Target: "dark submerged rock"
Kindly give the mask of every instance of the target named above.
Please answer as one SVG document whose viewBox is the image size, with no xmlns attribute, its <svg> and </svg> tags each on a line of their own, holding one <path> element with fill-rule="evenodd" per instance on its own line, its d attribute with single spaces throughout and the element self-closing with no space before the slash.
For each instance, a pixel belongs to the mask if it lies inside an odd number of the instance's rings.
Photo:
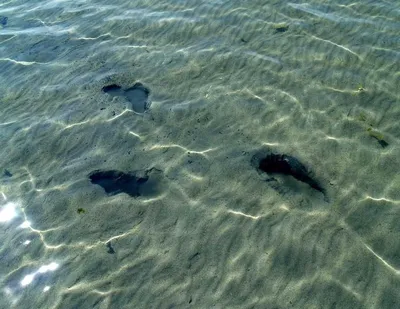
<svg viewBox="0 0 400 309">
<path fill-rule="evenodd" d="M 259 170 L 268 174 L 280 174 L 287 175 L 291 176 L 300 181 L 307 184 L 312 188 L 324 194 L 326 198 L 325 190 L 315 179 L 310 176 L 310 173 L 307 169 L 299 160 L 294 157 L 288 155 L 282 154 L 276 154 L 272 153 L 258 160 L 258 165 L 257 167 Z"/>
<path fill-rule="evenodd" d="M 285 23 L 278 23 L 280 24 L 276 24 L 273 26 L 277 34 L 278 33 L 282 33 L 288 31 L 289 27 L 290 26 Z"/>
<path fill-rule="evenodd" d="M 8 21 L 8 17 L 4 16 L 0 16 L 0 23 L 2 26 L 6 26 Z"/>
<path fill-rule="evenodd" d="M 151 103 L 149 99 L 150 90 L 141 83 L 135 83 L 133 86 L 124 90 L 122 87 L 116 84 L 107 85 L 102 88 L 102 91 L 110 95 L 115 96 L 123 96 L 131 105 L 132 110 L 138 113 L 143 113 L 150 108 Z"/>
<path fill-rule="evenodd" d="M 102 89 L 103 92 L 108 93 L 113 93 L 118 92 L 123 89 L 118 85 L 114 84 L 106 86 L 105 85 Z"/>
<path fill-rule="evenodd" d="M 289 27 L 287 26 L 281 26 L 283 27 L 279 27 L 275 28 L 276 32 L 278 32 L 282 33 L 287 31 Z"/>
<path fill-rule="evenodd" d="M 125 173 L 120 171 L 112 170 L 106 171 L 95 171 L 89 174 L 89 178 L 93 184 L 101 186 L 105 191 L 109 195 L 115 195 L 121 193 L 125 193 L 133 197 L 137 197 L 141 195 L 141 186 L 147 182 L 149 178 L 146 174 L 144 177 L 138 177 L 131 173 Z"/>
<path fill-rule="evenodd" d="M 128 172 L 124 172 L 116 170 L 96 170 L 87 175 L 92 183 L 101 186 L 108 195 L 111 196 L 122 193 L 125 193 L 132 197 L 138 197 L 140 196 L 153 197 L 158 195 L 162 192 L 165 179 L 162 171 L 155 168 L 151 168 L 144 171 Z"/>
<path fill-rule="evenodd" d="M 112 246 L 111 241 L 110 241 L 106 243 L 107 249 L 107 253 L 112 254 L 116 253 L 115 252 L 114 248 Z"/>
<path fill-rule="evenodd" d="M 148 99 L 150 92 L 144 85 L 140 83 L 136 83 L 131 87 L 125 90 L 125 96 L 128 101 L 132 104 L 132 109 L 136 112 L 140 113 L 144 113 L 150 106 L 150 103 Z"/>
<path fill-rule="evenodd" d="M 378 140 L 378 142 L 382 147 L 383 148 L 388 147 L 386 146 L 390 146 L 389 145 L 386 141 L 382 139 L 383 140 Z"/>
</svg>

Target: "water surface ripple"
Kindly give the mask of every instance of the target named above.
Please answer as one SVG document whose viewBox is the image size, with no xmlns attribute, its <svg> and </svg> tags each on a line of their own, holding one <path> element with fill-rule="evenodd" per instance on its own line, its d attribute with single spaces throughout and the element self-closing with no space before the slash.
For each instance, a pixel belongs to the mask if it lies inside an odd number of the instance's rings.
<svg viewBox="0 0 400 309">
<path fill-rule="evenodd" d="M 0 244 L 0 308 L 286 308 L 320 308 L 383 309 L 400 308 L 400 121 L 400 3 L 396 1 L 303 1 L 96 0 L 60 1 L 50 0 L 11 0 L 0 3 Z M 255 169 L 254 158 L 272 153 L 285 154 L 301 162 L 322 188 L 320 192 L 288 175 L 268 175 Z"/>
</svg>

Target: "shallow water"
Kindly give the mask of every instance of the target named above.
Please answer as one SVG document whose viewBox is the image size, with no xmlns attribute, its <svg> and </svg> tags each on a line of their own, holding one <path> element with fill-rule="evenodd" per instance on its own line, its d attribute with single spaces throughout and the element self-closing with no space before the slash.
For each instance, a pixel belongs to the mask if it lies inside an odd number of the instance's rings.
<svg viewBox="0 0 400 309">
<path fill-rule="evenodd" d="M 279 1 L 99 1 L 9 1 L 0 4 L 0 145 L 0 308 L 380 308 L 400 308 L 400 152 L 399 148 L 400 130 L 400 4 L 396 1 L 289 2 Z M 257 170 L 253 158 L 271 153 L 284 154 L 297 158 L 321 184 L 327 196 L 288 175 L 267 175 Z M 95 172 L 115 176 L 119 179 L 101 178 L 96 185 L 89 178 Z M 103 87 L 120 85 L 122 93 L 107 93 Z M 145 91 L 131 90 L 137 82 L 150 91 L 148 98 Z M 114 189 L 107 193 L 99 183 Z"/>
</svg>

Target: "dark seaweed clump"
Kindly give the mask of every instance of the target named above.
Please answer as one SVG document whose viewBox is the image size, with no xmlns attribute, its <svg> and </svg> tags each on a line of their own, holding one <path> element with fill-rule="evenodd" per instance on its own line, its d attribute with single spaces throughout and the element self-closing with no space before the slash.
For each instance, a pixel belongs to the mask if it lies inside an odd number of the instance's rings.
<svg viewBox="0 0 400 309">
<path fill-rule="evenodd" d="M 120 96 L 125 98 L 131 105 L 132 110 L 138 113 L 143 113 L 147 111 L 150 107 L 151 103 L 149 99 L 150 90 L 141 83 L 135 83 L 133 86 L 126 89 L 124 89 L 120 86 L 116 84 L 107 85 L 102 88 L 102 91 L 112 96 Z"/>
<path fill-rule="evenodd" d="M 89 174 L 89 178 L 92 183 L 101 186 L 105 191 L 109 195 L 115 195 L 121 193 L 125 193 L 133 197 L 137 197 L 141 195 L 141 191 L 142 187 L 148 180 L 149 176 L 138 177 L 134 174 L 130 173 L 125 173 L 120 171 L 112 170 L 105 171 L 95 171 Z"/>
<path fill-rule="evenodd" d="M 299 160 L 294 157 L 288 155 L 282 154 L 276 154 L 272 153 L 259 160 L 258 169 L 269 174 L 278 174 L 289 175 L 302 182 L 308 184 L 312 188 L 318 191 L 323 193 L 325 196 L 325 189 L 312 177 L 307 169 Z"/>
<path fill-rule="evenodd" d="M 110 241 L 106 243 L 107 251 L 109 254 L 114 254 L 115 252 L 114 248 L 112 246 L 111 241 Z"/>
<path fill-rule="evenodd" d="M 8 17 L 4 16 L 0 16 L 0 23 L 2 26 L 6 26 L 8 21 Z"/>
<path fill-rule="evenodd" d="M 107 93 L 115 91 L 117 91 L 121 90 L 121 86 L 115 85 L 117 84 L 111 84 L 113 85 L 104 86 L 102 89 L 103 92 Z"/>
<path fill-rule="evenodd" d="M 3 175 L 6 177 L 12 177 L 13 175 L 9 170 L 5 169 L 4 170 Z"/>
</svg>

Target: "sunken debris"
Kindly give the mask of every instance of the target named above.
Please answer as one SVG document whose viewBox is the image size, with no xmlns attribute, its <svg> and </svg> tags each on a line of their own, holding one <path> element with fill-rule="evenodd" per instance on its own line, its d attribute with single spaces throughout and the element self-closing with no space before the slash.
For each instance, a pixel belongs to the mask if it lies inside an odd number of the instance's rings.
<svg viewBox="0 0 400 309">
<path fill-rule="evenodd" d="M 316 180 L 311 177 L 309 172 L 305 166 L 296 158 L 288 155 L 282 154 L 276 154 L 272 153 L 259 160 L 258 169 L 268 174 L 278 174 L 289 175 L 302 182 L 308 184 L 312 188 L 324 194 L 325 196 L 325 190 Z"/>
<path fill-rule="evenodd" d="M 102 88 L 102 91 L 112 96 L 120 96 L 125 98 L 131 105 L 132 110 L 137 113 L 141 114 L 147 111 L 150 107 L 151 103 L 149 99 L 150 90 L 141 83 L 137 82 L 131 87 L 124 89 L 120 86 L 116 84 L 107 85 Z"/>
</svg>

